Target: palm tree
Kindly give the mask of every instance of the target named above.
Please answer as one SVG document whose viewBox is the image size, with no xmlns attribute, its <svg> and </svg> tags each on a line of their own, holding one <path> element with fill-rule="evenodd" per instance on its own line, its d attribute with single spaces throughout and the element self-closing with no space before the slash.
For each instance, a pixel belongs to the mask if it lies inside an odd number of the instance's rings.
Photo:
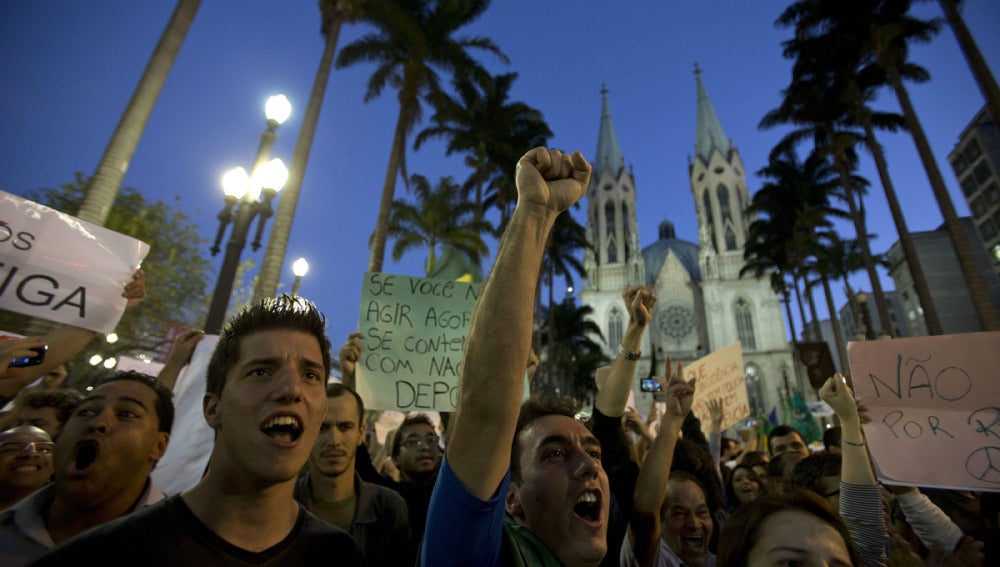
<svg viewBox="0 0 1000 567">
<path fill-rule="evenodd" d="M 986 101 L 987 106 L 994 120 L 1000 120 L 1000 87 L 993 75 L 959 12 L 960 0 L 939 0 L 943 12 L 955 36 L 980 89 Z"/>
<path fill-rule="evenodd" d="M 795 59 L 792 84 L 796 86 L 786 91 L 786 97 L 804 96 L 829 115 L 851 127 L 860 126 L 865 134 L 860 139 L 873 158 L 899 238 L 900 243 L 930 334 L 941 334 L 942 330 L 939 319 L 913 239 L 904 217 L 890 176 L 884 152 L 875 135 L 876 128 L 893 132 L 906 127 L 903 117 L 894 113 L 873 110 L 868 104 L 875 98 L 877 89 L 885 84 L 884 72 L 873 72 L 871 67 L 864 68 L 856 55 L 858 50 L 850 45 L 851 38 L 840 35 L 815 36 L 798 34 L 783 43 L 785 57 Z M 794 22 L 783 15 L 778 21 L 779 25 L 789 25 Z M 819 117 L 809 116 L 813 121 Z"/>
<path fill-rule="evenodd" d="M 911 43 L 922 43 L 930 41 L 940 28 L 939 20 L 921 20 L 910 15 L 911 0 L 856 0 L 852 2 L 819 2 L 815 0 L 798 0 L 779 19 L 796 23 L 796 36 L 803 35 L 840 37 L 848 45 L 854 45 L 867 67 L 884 72 L 888 83 L 896 96 L 926 172 L 934 195 L 943 216 L 945 228 L 949 235 L 983 329 L 988 330 L 1000 330 L 1000 318 L 989 297 L 983 276 L 975 260 L 968 237 L 961 224 L 937 163 L 903 81 L 905 79 L 921 82 L 929 81 L 929 75 L 925 69 L 908 60 L 908 48 Z"/>
<path fill-rule="evenodd" d="M 396 89 L 400 106 L 382 190 L 378 216 L 370 246 L 369 272 L 381 272 L 397 175 L 401 172 L 406 177 L 405 156 L 406 138 L 420 120 L 422 113 L 421 100 L 440 91 L 439 70 L 454 74 L 480 75 L 487 72 L 470 56 L 469 49 L 479 49 L 495 54 L 506 64 L 509 60 L 490 39 L 483 37 L 455 37 L 457 32 L 480 17 L 489 5 L 489 0 L 434 0 L 426 2 L 418 0 L 372 0 L 368 5 L 369 21 L 377 28 L 376 32 L 367 34 L 342 49 L 337 60 L 337 68 L 343 68 L 362 62 L 373 62 L 378 65 L 369 80 L 365 98 L 366 103 L 378 97 L 387 85 Z"/>
<path fill-rule="evenodd" d="M 105 223 L 150 115 L 192 22 L 200 6 L 201 0 L 179 0 L 174 12 L 149 61 L 126 109 L 87 187 L 86 196 L 77 216 L 81 219 L 101 226 Z"/>
<path fill-rule="evenodd" d="M 286 252 L 287 245 L 303 179 L 328 82 L 342 24 L 356 21 L 363 16 L 363 0 L 319 0 L 321 19 L 321 33 L 324 38 L 324 48 L 308 102 L 303 117 L 302 124 L 291 159 L 288 178 L 281 195 L 265 252 L 253 298 L 255 302 L 275 295 Z"/>
<path fill-rule="evenodd" d="M 410 188 L 416 203 L 399 200 L 394 201 L 389 224 L 389 234 L 395 241 L 392 252 L 393 259 L 398 262 L 405 253 L 414 248 L 428 248 L 429 252 L 425 267 L 425 274 L 430 274 L 435 267 L 436 255 L 439 246 L 447 246 L 466 255 L 472 263 L 478 264 L 482 256 L 488 254 L 488 249 L 481 236 L 488 224 L 474 219 L 474 206 L 461 199 L 460 188 L 450 177 L 442 177 L 433 188 L 424 176 L 415 173 L 410 180 Z"/>
<path fill-rule="evenodd" d="M 446 155 L 458 152 L 466 153 L 466 163 L 474 170 L 462 190 L 475 189 L 476 219 L 484 218 L 484 186 L 495 172 L 510 169 L 511 162 L 506 156 L 515 155 L 519 156 L 535 146 L 523 145 L 522 131 L 530 131 L 546 139 L 552 135 L 540 112 L 524 103 L 509 101 L 510 90 L 517 76 L 516 72 L 495 76 L 476 76 L 460 75 L 452 82 L 457 95 L 456 99 L 441 91 L 434 100 L 435 112 L 431 119 L 433 125 L 418 134 L 414 142 L 414 149 L 418 149 L 427 139 L 444 137 L 448 140 Z M 506 161 L 498 162 L 495 158 L 499 156 Z"/>
<path fill-rule="evenodd" d="M 596 387 L 592 377 L 594 370 L 606 361 L 602 344 L 595 339 L 603 339 L 600 328 L 593 320 L 593 309 L 589 306 L 579 306 L 570 298 L 566 298 L 560 303 L 548 306 L 546 318 L 554 322 L 543 335 L 543 341 L 546 347 L 548 362 L 537 371 L 544 374 L 539 381 L 537 373 L 533 383 L 539 388 L 558 389 L 561 394 L 581 398 L 594 391 Z"/>
</svg>

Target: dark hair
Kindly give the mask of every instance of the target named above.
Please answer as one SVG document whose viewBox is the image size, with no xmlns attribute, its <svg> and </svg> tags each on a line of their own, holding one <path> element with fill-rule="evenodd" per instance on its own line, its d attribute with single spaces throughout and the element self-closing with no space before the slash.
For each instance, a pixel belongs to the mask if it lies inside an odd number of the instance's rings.
<svg viewBox="0 0 1000 567">
<path fill-rule="evenodd" d="M 543 393 L 533 395 L 523 403 L 520 409 L 515 429 L 511 451 L 511 483 L 521 483 L 520 458 L 521 451 L 519 438 L 522 431 L 529 427 L 536 420 L 549 415 L 560 415 L 575 419 L 578 409 L 575 399 L 567 396 L 560 396 L 550 393 Z"/>
<path fill-rule="evenodd" d="M 358 411 L 358 425 L 360 426 L 364 419 L 364 404 L 359 394 L 351 388 L 341 383 L 335 382 L 328 385 L 326 391 L 326 398 L 336 398 L 348 395 L 351 395 L 355 399 Z"/>
<path fill-rule="evenodd" d="M 742 504 L 737 496 L 733 484 L 737 470 L 747 470 L 752 480 L 758 483 L 760 490 L 760 494 L 763 495 L 766 488 L 765 479 L 761 479 L 759 475 L 752 465 L 744 463 L 738 463 L 727 476 L 725 483 L 726 493 L 730 507 L 734 509 Z"/>
<path fill-rule="evenodd" d="M 702 442 L 682 438 L 677 440 L 671 465 L 671 471 L 685 471 L 701 479 L 700 483 L 706 496 L 706 501 L 713 514 L 718 510 L 724 508 L 724 499 L 715 466 L 715 462 L 708 446 Z"/>
<path fill-rule="evenodd" d="M 766 469 L 770 461 L 770 456 L 768 453 L 761 451 L 752 451 L 744 454 L 740 459 L 739 464 L 744 464 L 752 467 L 757 466 L 762 466 Z"/>
<path fill-rule="evenodd" d="M 37 390 L 25 393 L 14 399 L 15 413 L 25 408 L 40 409 L 50 407 L 56 409 L 56 417 L 60 424 L 65 424 L 78 404 L 83 399 L 83 395 L 77 390 L 66 388 L 51 390 Z"/>
<path fill-rule="evenodd" d="M 776 478 L 783 478 L 787 480 L 791 473 L 795 465 L 806 457 L 796 453 L 790 452 L 786 452 L 774 458 L 769 462 L 767 469 L 769 477 Z M 792 465 L 791 459 L 799 459 Z"/>
<path fill-rule="evenodd" d="M 128 371 L 119 371 L 110 376 L 106 376 L 98 381 L 94 388 L 110 383 L 121 381 L 126 381 L 140 383 L 152 389 L 155 394 L 155 409 L 158 419 L 158 432 L 170 433 L 174 417 L 173 392 L 163 384 L 156 381 L 155 377 L 138 371 L 130 370 Z"/>
<path fill-rule="evenodd" d="M 256 304 L 245 307 L 227 323 L 212 354 L 208 367 L 206 383 L 206 393 L 221 397 L 228 372 L 239 359 L 241 342 L 246 337 L 258 332 L 277 330 L 297 330 L 313 335 L 318 342 L 327 379 L 331 368 L 330 341 L 326 334 L 326 322 L 325 317 L 312 302 L 300 297 L 283 294 L 277 297 L 264 299 Z"/>
<path fill-rule="evenodd" d="M 826 429 L 823 434 L 823 441 L 824 447 L 828 452 L 831 446 L 840 446 L 841 442 L 842 430 L 840 426 L 835 426 Z"/>
<path fill-rule="evenodd" d="M 795 465 L 790 479 L 792 484 L 812 491 L 822 495 L 819 483 L 822 478 L 832 476 L 840 477 L 842 461 L 841 455 L 827 452 L 821 452 L 810 455 Z"/>
<path fill-rule="evenodd" d="M 773 457 L 774 453 L 772 443 L 772 439 L 775 437 L 781 437 L 793 434 L 797 435 L 802 442 L 806 444 L 805 439 L 799 431 L 790 426 L 781 424 L 774 427 L 767 435 L 768 449 L 769 454 Z"/>
<path fill-rule="evenodd" d="M 397 429 L 393 441 L 391 457 L 395 459 L 399 455 L 402 445 L 404 429 L 418 425 L 425 425 L 434 430 L 435 428 L 433 421 L 427 415 L 420 413 L 406 416 L 403 421 Z"/>
<path fill-rule="evenodd" d="M 835 528 L 842 538 L 851 560 L 851 565 L 858 566 L 862 564 L 858 551 L 850 535 L 844 522 L 828 501 L 813 492 L 797 487 L 784 485 L 781 489 L 763 496 L 752 502 L 737 508 L 724 524 L 720 537 L 716 563 L 718 567 L 745 567 L 750 553 L 756 545 L 761 536 L 761 528 L 767 518 L 778 512 L 793 510 L 810 514 Z"/>
</svg>

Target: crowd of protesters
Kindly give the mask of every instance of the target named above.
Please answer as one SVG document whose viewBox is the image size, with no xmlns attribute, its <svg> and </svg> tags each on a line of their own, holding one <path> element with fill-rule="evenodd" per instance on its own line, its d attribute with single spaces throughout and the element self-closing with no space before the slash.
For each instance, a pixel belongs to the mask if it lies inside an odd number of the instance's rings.
<svg viewBox="0 0 1000 567">
<path fill-rule="evenodd" d="M 707 436 L 691 409 L 699 384 L 683 379 L 683 365 L 668 358 L 659 377 L 661 412 L 653 405 L 645 417 L 629 404 L 644 334 L 657 300 L 653 290 L 639 285 L 621 291 L 629 319 L 615 361 L 605 369 L 592 410 L 582 414 L 575 400 L 544 393 L 522 402 L 525 375 L 530 379 L 539 360 L 531 348 L 534 301 L 544 247 L 556 218 L 583 196 L 591 167 L 580 154 L 535 148 L 517 163 L 518 202 L 471 315 L 455 415 L 411 413 L 382 442 L 370 433 L 374 416 L 354 387 L 354 366 L 363 353 L 359 334 L 350 334 L 338 353 L 341 377 L 332 380 L 333 356 L 323 314 L 307 299 L 285 295 L 248 306 L 226 323 L 208 363 L 201 414 L 214 436 L 203 476 L 189 489 L 166 495 L 150 477 L 170 445 L 175 412 L 172 389 L 203 333 L 194 329 L 176 339 L 171 361 L 157 377 L 137 372 L 109 373 L 83 393 L 67 387 L 65 364 L 95 333 L 70 327 L 45 336 L 0 340 L 0 360 L 12 360 L 46 344 L 49 356 L 38 367 L 0 367 L 0 565 L 59 565 L 87 559 L 115 564 L 338 565 L 740 566 L 744 565 L 975 566 L 998 564 L 998 494 L 878 483 L 863 426 L 866 416 L 843 375 L 829 376 L 818 395 L 835 411 L 837 426 L 826 430 L 823 449 L 813 449 L 792 426 L 776 426 L 761 440 L 724 436 L 722 400 L 706 401 L 711 421 Z M 124 289 L 131 308 L 146 295 L 144 279 L 139 271 Z"/>
</svg>

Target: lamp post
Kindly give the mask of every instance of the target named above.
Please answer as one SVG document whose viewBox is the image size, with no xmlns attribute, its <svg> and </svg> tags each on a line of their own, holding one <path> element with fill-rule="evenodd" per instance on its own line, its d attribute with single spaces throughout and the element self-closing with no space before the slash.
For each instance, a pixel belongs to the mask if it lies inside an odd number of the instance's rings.
<svg viewBox="0 0 1000 567">
<path fill-rule="evenodd" d="M 305 258 L 299 257 L 292 265 L 292 271 L 295 277 L 291 293 L 293 297 L 297 296 L 300 286 L 302 277 L 303 277 L 308 273 L 309 265 Z"/>
<path fill-rule="evenodd" d="M 234 168 L 225 174 L 222 181 L 225 197 L 225 203 L 218 216 L 220 223 L 211 252 L 214 257 L 220 250 L 220 244 L 228 224 L 234 225 L 226 247 L 226 252 L 205 323 L 205 332 L 211 334 L 219 334 L 222 328 L 240 258 L 253 220 L 257 217 L 258 223 L 252 247 L 254 251 L 260 249 L 265 220 L 273 214 L 272 200 L 285 184 L 289 172 L 279 158 L 268 161 L 270 150 L 276 138 L 276 128 L 288 118 L 291 108 L 285 95 L 277 95 L 269 98 L 264 109 L 268 126 L 261 136 L 261 142 L 249 175 L 243 167 Z"/>
</svg>

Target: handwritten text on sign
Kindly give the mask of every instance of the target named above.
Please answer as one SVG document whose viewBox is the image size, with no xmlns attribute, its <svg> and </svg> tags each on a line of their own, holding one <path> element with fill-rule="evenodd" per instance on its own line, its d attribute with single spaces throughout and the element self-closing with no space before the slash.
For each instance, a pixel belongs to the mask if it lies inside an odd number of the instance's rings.
<svg viewBox="0 0 1000 567">
<path fill-rule="evenodd" d="M 0 308 L 99 332 L 113 331 L 124 311 L 127 301 L 121 294 L 150 248 L 145 243 L 5 192 L 0 191 Z"/>
<path fill-rule="evenodd" d="M 712 426 L 708 408 L 708 401 L 721 399 L 724 414 L 721 428 L 725 429 L 747 417 L 750 413 L 747 388 L 745 383 L 741 344 L 737 342 L 697 360 L 684 367 L 685 380 L 696 379 L 696 392 L 691 409 L 701 422 L 702 428 L 707 434 Z"/>
<path fill-rule="evenodd" d="M 481 284 L 447 280 L 417 278 L 379 273 L 366 273 L 363 285 L 358 331 L 362 333 L 363 352 L 357 367 L 357 390 L 370 408 L 377 409 L 455 411 L 461 365 L 471 313 Z"/>
<path fill-rule="evenodd" d="M 1000 350 L 1000 331 L 878 341 L 851 342 L 848 346 L 852 378 L 856 393 L 868 408 L 872 422 L 863 426 L 880 479 L 888 483 L 1000 491 L 1000 382 L 997 369 L 997 354 Z"/>
</svg>

